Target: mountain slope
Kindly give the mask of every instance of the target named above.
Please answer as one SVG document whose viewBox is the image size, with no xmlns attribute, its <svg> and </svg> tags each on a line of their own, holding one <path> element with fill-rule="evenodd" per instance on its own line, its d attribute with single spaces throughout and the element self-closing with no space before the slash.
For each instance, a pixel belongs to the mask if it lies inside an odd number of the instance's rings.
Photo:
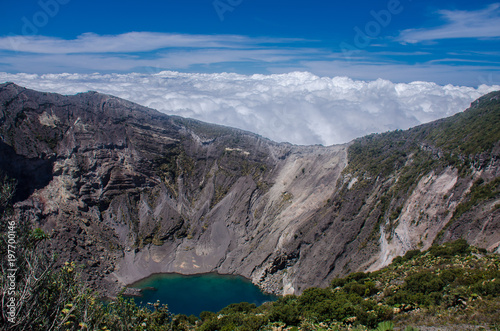
<svg viewBox="0 0 500 331">
<path fill-rule="evenodd" d="M 498 137 L 499 93 L 493 93 L 482 98 L 463 114 L 412 129 L 361 138 L 349 144 L 329 147 L 278 144 L 248 132 L 166 115 L 117 98 L 92 92 L 69 96 L 36 92 L 9 83 L 0 85 L 0 170 L 18 181 L 15 210 L 15 218 L 28 220 L 50 234 L 52 249 L 59 252 L 62 261 L 75 261 L 85 264 L 86 281 L 113 294 L 120 286 L 157 272 L 197 273 L 213 271 L 243 275 L 269 291 L 280 293 L 302 292 L 307 287 L 327 284 L 335 275 L 387 265 L 393 257 L 415 248 L 427 248 L 432 242 L 464 237 L 472 244 L 493 250 L 500 244 L 498 177 L 499 141 Z M 489 130 L 487 134 L 478 134 L 477 127 Z"/>
</svg>

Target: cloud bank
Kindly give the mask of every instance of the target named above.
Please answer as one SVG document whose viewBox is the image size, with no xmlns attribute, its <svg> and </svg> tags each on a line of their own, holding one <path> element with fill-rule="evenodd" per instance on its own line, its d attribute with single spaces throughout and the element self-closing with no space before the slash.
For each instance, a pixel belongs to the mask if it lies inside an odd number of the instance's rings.
<svg viewBox="0 0 500 331">
<path fill-rule="evenodd" d="M 500 90 L 500 86 L 481 85 L 477 88 L 450 85 L 442 86 L 430 82 L 396 83 L 380 79 L 368 82 L 355 80 L 345 77 L 320 77 L 307 72 L 296 72 L 272 75 L 244 75 L 227 73 L 209 74 L 184 73 L 168 71 L 151 74 L 48 74 L 44 75 L 0 73 L 0 82 L 12 81 L 22 86 L 42 91 L 70 94 L 92 90 L 120 97 L 160 111 L 167 114 L 193 118 L 208 122 L 230 126 L 254 132 L 278 142 L 284 141 L 302 145 L 319 144 L 327 145 L 343 143 L 367 134 L 407 128 L 454 114 L 467 108 L 473 100 L 493 90 Z"/>
</svg>

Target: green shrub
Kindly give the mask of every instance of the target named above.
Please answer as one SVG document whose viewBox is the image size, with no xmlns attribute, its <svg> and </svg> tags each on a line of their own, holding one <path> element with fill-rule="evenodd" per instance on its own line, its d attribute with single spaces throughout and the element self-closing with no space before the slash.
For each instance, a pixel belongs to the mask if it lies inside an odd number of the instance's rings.
<svg viewBox="0 0 500 331">
<path fill-rule="evenodd" d="M 215 317 L 216 318 L 211 318 L 203 321 L 203 323 L 199 328 L 200 331 L 216 331 L 221 329 L 222 325 L 221 326 L 221 321 Z"/>
<path fill-rule="evenodd" d="M 417 249 L 416 249 L 414 250 L 407 251 L 403 258 L 404 258 L 405 262 L 406 261 L 413 259 L 415 257 L 420 255 L 421 253 L 421 251 Z"/>
<path fill-rule="evenodd" d="M 255 309 L 256 305 L 252 303 L 244 302 L 240 302 L 242 303 L 235 303 L 231 304 L 220 311 L 220 314 L 229 314 L 239 312 L 248 313 Z"/>
<path fill-rule="evenodd" d="M 386 321 L 379 323 L 377 327 L 376 331 L 392 331 L 394 328 L 394 323 L 389 321 Z"/>
<path fill-rule="evenodd" d="M 298 326 L 300 322 L 300 318 L 299 311 L 296 305 L 292 305 L 288 304 L 282 305 L 277 304 L 273 305 L 269 315 L 269 320 L 272 322 L 282 322 L 290 326 Z"/>
<path fill-rule="evenodd" d="M 474 291 L 482 295 L 490 295 L 495 297 L 499 297 L 500 295 L 500 279 L 498 278 L 497 278 L 490 281 L 484 281 L 478 284 L 473 287 Z"/>
<path fill-rule="evenodd" d="M 463 270 L 459 269 L 445 269 L 440 272 L 439 277 L 446 285 L 449 284 L 453 283 L 457 278 L 458 277 L 463 274 Z"/>
<path fill-rule="evenodd" d="M 428 250 L 433 256 L 440 257 L 444 257 L 448 258 L 454 256 L 469 253 L 470 249 L 469 245 L 465 239 L 457 239 L 459 240 L 452 241 L 439 246 L 433 246 Z"/>
<path fill-rule="evenodd" d="M 216 317 L 217 316 L 214 312 L 206 311 L 202 311 L 200 314 L 200 318 L 203 322 Z"/>
<path fill-rule="evenodd" d="M 330 289 L 313 288 L 309 288 L 304 291 L 300 297 L 298 297 L 298 304 L 302 307 L 306 307 L 315 305 L 318 302 L 326 300 L 331 299 L 335 296 L 334 295 Z"/>
<path fill-rule="evenodd" d="M 399 256 L 395 257 L 392 261 L 393 264 L 401 264 L 405 261 L 404 260 L 402 256 Z"/>
<path fill-rule="evenodd" d="M 375 285 L 376 284 L 371 281 L 366 281 L 362 284 L 359 283 L 355 281 L 348 283 L 343 286 L 343 290 L 347 293 L 354 293 L 362 297 L 367 297 L 372 295 L 378 292 L 378 290 Z"/>
<path fill-rule="evenodd" d="M 243 331 L 249 331 L 260 330 L 263 326 L 267 324 L 269 320 L 266 316 L 260 316 L 250 315 L 245 318 L 243 322 L 242 326 L 240 329 Z"/>
<path fill-rule="evenodd" d="M 331 282 L 330 284 L 331 288 L 335 289 L 335 288 L 344 286 L 346 284 L 347 280 L 344 278 L 334 278 Z"/>
<path fill-rule="evenodd" d="M 355 281 L 359 282 L 361 281 L 368 280 L 370 277 L 370 273 L 358 272 L 356 272 L 351 274 L 346 277 L 346 282 Z"/>
<path fill-rule="evenodd" d="M 419 293 L 428 294 L 439 291 L 445 286 L 444 282 L 439 278 L 435 276 L 432 272 L 428 271 L 424 271 L 408 276 L 406 279 L 404 288 L 408 290 L 411 293 Z"/>
</svg>

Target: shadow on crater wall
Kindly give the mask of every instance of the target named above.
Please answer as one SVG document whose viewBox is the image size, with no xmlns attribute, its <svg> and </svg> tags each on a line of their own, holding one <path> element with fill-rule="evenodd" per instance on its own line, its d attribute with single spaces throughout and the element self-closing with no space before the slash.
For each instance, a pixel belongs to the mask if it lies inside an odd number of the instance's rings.
<svg viewBox="0 0 500 331">
<path fill-rule="evenodd" d="M 0 141 L 0 172 L 12 178 L 16 179 L 17 183 L 16 192 L 13 201 L 13 203 L 27 199 L 35 190 L 43 188 L 52 180 L 53 176 L 52 172 L 54 159 L 32 158 L 27 158 L 21 155 L 17 155 L 12 147 Z"/>
</svg>

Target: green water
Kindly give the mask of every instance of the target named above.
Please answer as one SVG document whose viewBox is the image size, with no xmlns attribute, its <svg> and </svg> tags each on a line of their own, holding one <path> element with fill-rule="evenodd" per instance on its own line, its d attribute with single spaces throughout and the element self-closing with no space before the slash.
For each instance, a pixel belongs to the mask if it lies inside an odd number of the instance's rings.
<svg viewBox="0 0 500 331">
<path fill-rule="evenodd" d="M 277 298 L 271 295 L 265 294 L 256 286 L 246 279 L 238 276 L 234 276 L 213 274 L 206 274 L 185 276 L 177 274 L 157 274 L 133 284 L 130 286 L 143 289 L 143 296 L 134 298 L 135 302 L 142 306 L 146 306 L 148 302 L 154 303 L 159 299 L 161 304 L 167 304 L 171 313 L 177 314 L 194 315 L 198 316 L 203 311 L 208 311 L 217 312 L 231 303 L 247 302 L 256 304 L 258 306 L 267 301 L 272 301 Z"/>
</svg>

